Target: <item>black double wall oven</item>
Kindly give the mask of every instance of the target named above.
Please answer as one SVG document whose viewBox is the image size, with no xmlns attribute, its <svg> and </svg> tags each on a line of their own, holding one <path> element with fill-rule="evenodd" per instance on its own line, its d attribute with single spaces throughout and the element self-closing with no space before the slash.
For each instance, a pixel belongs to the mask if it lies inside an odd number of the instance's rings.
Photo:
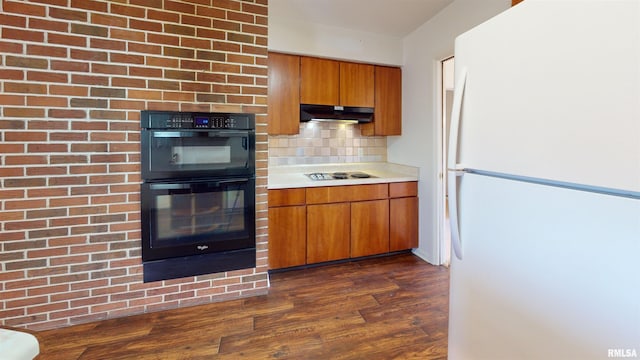
<svg viewBox="0 0 640 360">
<path fill-rule="evenodd" d="M 141 115 L 141 168 L 143 182 L 141 188 L 142 257 L 145 282 L 199 275 L 255 267 L 255 114 L 143 111 Z"/>
</svg>

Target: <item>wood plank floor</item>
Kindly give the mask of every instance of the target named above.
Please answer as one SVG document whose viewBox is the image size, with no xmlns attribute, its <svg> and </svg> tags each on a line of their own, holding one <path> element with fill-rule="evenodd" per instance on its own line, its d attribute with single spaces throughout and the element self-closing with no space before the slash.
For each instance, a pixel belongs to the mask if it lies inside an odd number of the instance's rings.
<svg viewBox="0 0 640 360">
<path fill-rule="evenodd" d="M 447 359 L 448 289 L 449 274 L 447 269 L 430 265 L 410 254 L 401 254 L 393 256 L 272 274 L 270 291 L 268 295 L 109 320 L 35 333 L 41 344 L 41 354 L 37 360 L 62 359 L 66 360 L 81 359 L 354 359 Z"/>
</svg>

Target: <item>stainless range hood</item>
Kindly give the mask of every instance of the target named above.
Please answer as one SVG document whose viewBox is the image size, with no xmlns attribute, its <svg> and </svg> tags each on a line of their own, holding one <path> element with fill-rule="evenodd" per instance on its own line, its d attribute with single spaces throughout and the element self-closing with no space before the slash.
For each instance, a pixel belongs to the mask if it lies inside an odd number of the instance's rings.
<svg viewBox="0 0 640 360">
<path fill-rule="evenodd" d="M 301 122 L 312 121 L 329 121 L 359 123 L 368 123 L 373 121 L 374 113 L 374 108 L 366 107 L 354 107 L 340 106 L 322 105 L 300 104 L 300 117 Z"/>
</svg>

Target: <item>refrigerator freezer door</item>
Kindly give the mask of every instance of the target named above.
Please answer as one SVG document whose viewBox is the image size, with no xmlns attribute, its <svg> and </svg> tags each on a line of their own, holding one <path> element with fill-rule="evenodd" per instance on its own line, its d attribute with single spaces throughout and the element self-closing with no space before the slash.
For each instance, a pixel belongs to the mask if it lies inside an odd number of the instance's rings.
<svg viewBox="0 0 640 360">
<path fill-rule="evenodd" d="M 640 352 L 640 206 L 640 200 L 592 193 L 470 174 L 465 174 L 460 183 L 460 222 L 465 260 L 452 259 L 450 297 L 449 360 L 482 359 L 532 359 L 606 359 L 612 351 L 626 350 Z"/>
<path fill-rule="evenodd" d="M 640 192 L 640 0 L 602 1 L 559 1 L 527 0 L 456 38 L 456 79 L 464 68 L 468 70 L 460 128 L 458 161 L 468 168 L 528 177 Z"/>
</svg>

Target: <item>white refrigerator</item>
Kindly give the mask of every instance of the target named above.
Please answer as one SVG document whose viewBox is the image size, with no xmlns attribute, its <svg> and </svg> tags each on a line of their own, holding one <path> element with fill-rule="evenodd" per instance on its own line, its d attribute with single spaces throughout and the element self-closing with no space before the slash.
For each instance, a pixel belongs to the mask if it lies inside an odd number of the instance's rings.
<svg viewBox="0 0 640 360">
<path fill-rule="evenodd" d="M 449 360 L 591 359 L 640 358 L 640 0 L 527 0 L 456 38 L 455 47 L 455 91 L 448 154 L 449 206 L 454 254 L 450 272 Z"/>
</svg>

